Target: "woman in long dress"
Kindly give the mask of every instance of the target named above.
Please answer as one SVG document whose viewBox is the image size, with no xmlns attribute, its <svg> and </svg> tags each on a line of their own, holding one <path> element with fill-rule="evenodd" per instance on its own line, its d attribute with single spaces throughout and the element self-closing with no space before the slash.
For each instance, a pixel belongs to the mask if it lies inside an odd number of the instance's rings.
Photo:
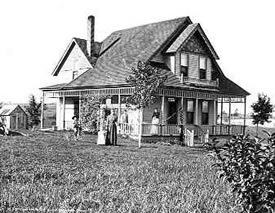
<svg viewBox="0 0 275 213">
<path fill-rule="evenodd" d="M 155 109 L 152 116 L 152 123 L 151 134 L 153 135 L 157 135 L 158 133 L 158 127 L 159 123 L 160 113 L 159 113 L 157 108 L 155 108 Z"/>
<path fill-rule="evenodd" d="M 115 114 L 114 110 L 112 110 L 110 115 L 107 118 L 107 139 L 108 137 L 107 141 L 110 143 L 105 145 L 112 145 L 116 146 L 117 144 L 117 127 L 116 123 L 118 119 L 117 115 Z"/>
</svg>

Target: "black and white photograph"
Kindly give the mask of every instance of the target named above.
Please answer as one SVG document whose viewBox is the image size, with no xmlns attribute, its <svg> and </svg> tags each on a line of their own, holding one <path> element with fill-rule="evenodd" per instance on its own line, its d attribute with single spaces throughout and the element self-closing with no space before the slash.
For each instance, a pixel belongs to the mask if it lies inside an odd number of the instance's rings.
<svg viewBox="0 0 275 213">
<path fill-rule="evenodd" d="M 254 0 L 230 1 L 204 0 L 141 0 L 137 1 L 115 0 L 12 0 L 0 2 L 0 212 L 79 213 L 109 212 L 156 213 L 275 213 L 275 70 L 274 66 L 275 34 L 275 2 L 271 0 L 260 1 Z"/>
</svg>

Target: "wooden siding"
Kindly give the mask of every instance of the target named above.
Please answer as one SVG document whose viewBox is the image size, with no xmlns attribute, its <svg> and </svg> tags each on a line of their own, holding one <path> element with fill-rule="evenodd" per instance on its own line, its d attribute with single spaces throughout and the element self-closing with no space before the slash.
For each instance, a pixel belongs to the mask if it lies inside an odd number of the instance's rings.
<svg viewBox="0 0 275 213">
<path fill-rule="evenodd" d="M 62 67 L 58 75 L 54 77 L 57 83 L 59 83 L 70 82 L 73 78 L 73 71 L 78 71 L 78 73 L 79 75 L 86 71 L 88 69 L 92 67 L 91 65 L 82 51 L 79 47 L 78 45 L 75 45 L 72 50 L 70 54 L 65 62 Z"/>
</svg>

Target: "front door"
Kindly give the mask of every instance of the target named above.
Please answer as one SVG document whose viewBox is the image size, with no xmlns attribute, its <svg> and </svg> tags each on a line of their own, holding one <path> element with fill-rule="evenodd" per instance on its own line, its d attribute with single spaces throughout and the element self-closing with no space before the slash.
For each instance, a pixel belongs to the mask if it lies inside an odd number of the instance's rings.
<svg viewBox="0 0 275 213">
<path fill-rule="evenodd" d="M 177 124 L 177 99 L 175 98 L 168 98 L 168 118 L 167 123 L 170 124 Z"/>
</svg>

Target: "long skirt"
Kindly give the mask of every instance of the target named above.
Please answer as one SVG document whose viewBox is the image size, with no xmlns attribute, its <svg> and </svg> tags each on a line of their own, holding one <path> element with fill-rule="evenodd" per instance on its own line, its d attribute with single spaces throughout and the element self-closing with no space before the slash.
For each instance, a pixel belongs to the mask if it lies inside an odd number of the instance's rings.
<svg viewBox="0 0 275 213">
<path fill-rule="evenodd" d="M 150 133 L 153 135 L 157 135 L 158 133 L 158 128 L 159 120 L 160 119 L 153 117 L 152 121 L 152 125 Z"/>
<path fill-rule="evenodd" d="M 106 145 L 115 145 L 116 147 L 117 143 L 117 126 L 114 122 L 113 125 L 112 123 L 108 131 L 106 141 L 107 142 Z"/>
</svg>

